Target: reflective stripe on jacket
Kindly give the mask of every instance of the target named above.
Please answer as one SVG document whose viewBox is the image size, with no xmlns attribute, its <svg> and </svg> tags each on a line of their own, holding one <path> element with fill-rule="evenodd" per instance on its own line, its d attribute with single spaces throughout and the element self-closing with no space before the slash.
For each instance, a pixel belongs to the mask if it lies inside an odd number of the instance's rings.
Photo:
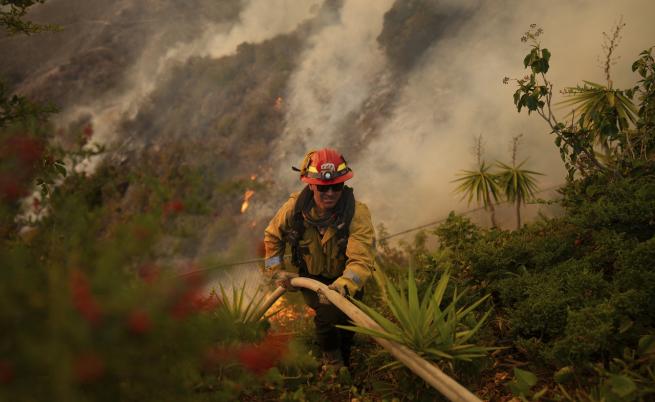
<svg viewBox="0 0 655 402">
<path fill-rule="evenodd" d="M 303 254 L 309 274 L 320 275 L 329 278 L 341 278 L 340 282 L 346 283 L 351 294 L 362 288 L 372 273 L 374 262 L 374 229 L 368 207 L 363 203 L 355 200 L 355 211 L 349 227 L 349 234 L 345 257 L 339 255 L 336 232 L 335 227 L 328 227 L 325 233 L 322 237 L 316 228 L 306 223 L 304 233 L 299 245 L 307 251 Z M 266 267 L 273 270 L 284 269 L 285 235 L 291 230 L 294 207 L 299 193 L 293 193 L 288 200 L 278 211 L 265 230 L 264 240 L 265 248 Z M 312 208 L 311 215 L 316 212 Z"/>
</svg>

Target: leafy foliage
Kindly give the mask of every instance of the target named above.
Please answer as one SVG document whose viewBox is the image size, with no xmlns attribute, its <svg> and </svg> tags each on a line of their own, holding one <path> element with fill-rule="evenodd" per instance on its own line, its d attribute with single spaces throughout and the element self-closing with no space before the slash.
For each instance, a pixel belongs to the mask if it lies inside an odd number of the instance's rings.
<svg viewBox="0 0 655 402">
<path fill-rule="evenodd" d="M 650 184 L 655 178 L 651 163 L 636 170 L 622 179 L 599 175 L 571 183 L 564 190 L 563 205 L 568 209 L 565 217 L 532 223 L 514 232 L 487 231 L 473 227 L 468 220 L 454 214 L 434 232 L 440 237 L 441 247 L 452 251 L 449 258 L 456 270 L 466 272 L 493 294 L 498 319 L 508 323 L 503 332 L 512 339 L 517 352 L 542 370 L 555 370 L 573 365 L 579 388 L 588 390 L 601 375 L 590 369 L 590 361 L 599 364 L 610 359 L 623 359 L 624 348 L 634 348 L 641 336 L 652 332 L 655 325 L 652 302 L 655 298 L 651 287 L 643 285 L 654 280 L 651 270 L 653 255 L 653 200 L 655 188 Z M 645 381 L 627 394 L 638 396 L 649 390 L 653 384 Z M 646 369 L 643 362 L 634 364 L 633 369 L 642 372 Z M 612 384 L 603 382 L 607 388 L 603 393 L 610 395 Z M 628 383 L 618 376 L 614 381 Z"/>
<path fill-rule="evenodd" d="M 47 25 L 37 24 L 30 21 L 26 21 L 24 18 L 27 13 L 29 8 L 37 4 L 43 4 L 47 0 L 0 0 L 0 25 L 8 35 L 25 34 L 32 34 L 44 31 L 51 31 L 59 29 L 54 25 Z"/>
<path fill-rule="evenodd" d="M 553 92 L 553 84 L 546 78 L 551 54 L 546 48 L 542 48 L 538 38 L 544 32 L 533 24 L 521 41 L 530 43 L 531 50 L 524 60 L 524 67 L 530 67 L 530 74 L 520 79 L 515 79 L 518 87 L 514 95 L 514 102 L 519 112 L 526 106 L 528 113 L 535 111 L 547 122 L 555 136 L 555 141 L 571 179 L 577 171 L 583 176 L 599 173 L 611 172 L 615 175 L 620 175 L 626 166 L 637 164 L 649 159 L 652 152 L 653 142 L 652 107 L 647 99 L 652 99 L 653 60 L 649 50 L 642 52 L 639 59 L 632 65 L 633 71 L 639 71 L 642 78 L 635 87 L 625 90 L 613 89 L 609 73 L 609 67 L 612 61 L 611 55 L 618 43 L 618 37 L 622 24 L 617 25 L 612 40 L 605 47 L 608 53 L 605 69 L 608 81 L 607 86 L 587 81 L 581 86 L 565 88 L 563 94 L 569 98 L 559 103 L 565 106 L 573 106 L 573 110 L 567 115 L 571 117 L 571 124 L 567 125 L 557 119 L 551 107 Z M 598 159 L 594 148 L 597 143 L 605 149 L 606 159 L 603 163 Z M 638 109 L 632 101 L 637 93 L 642 100 Z M 503 82 L 507 83 L 511 80 L 506 77 Z"/>
</svg>

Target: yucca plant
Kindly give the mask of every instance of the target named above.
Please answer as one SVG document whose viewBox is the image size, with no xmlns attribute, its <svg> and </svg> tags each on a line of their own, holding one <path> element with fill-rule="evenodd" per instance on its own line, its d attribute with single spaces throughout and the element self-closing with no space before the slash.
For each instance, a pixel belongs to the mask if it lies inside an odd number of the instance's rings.
<svg viewBox="0 0 655 402">
<path fill-rule="evenodd" d="M 608 86 L 588 81 L 583 81 L 585 85 L 566 88 L 563 93 L 569 97 L 557 104 L 567 106 L 574 106 L 572 113 L 578 116 L 578 123 L 582 128 L 592 130 L 596 136 L 596 140 L 606 151 L 610 150 L 613 142 L 618 140 L 621 142 L 630 141 L 626 133 L 630 124 L 635 124 L 637 120 L 637 108 L 626 94 L 621 90 L 614 89 Z M 625 143 L 626 146 L 630 149 L 630 143 Z"/>
<path fill-rule="evenodd" d="M 260 308 L 264 300 L 262 286 L 257 287 L 253 295 L 246 295 L 246 281 L 239 287 L 233 286 L 231 293 L 227 291 L 222 284 L 219 284 L 220 296 L 217 294 L 216 290 L 212 290 L 211 295 L 218 298 L 219 302 L 219 311 L 228 316 L 235 322 L 246 323 L 251 323 L 259 321 L 262 317 L 261 316 Z"/>
<path fill-rule="evenodd" d="M 633 92 L 614 89 L 611 77 L 611 67 L 616 61 L 615 53 L 622 37 L 620 33 L 626 25 L 620 18 L 610 33 L 603 32 L 604 39 L 602 48 L 605 50 L 604 69 L 607 84 L 603 85 L 589 81 L 583 81 L 585 85 L 565 88 L 563 92 L 568 98 L 559 104 L 575 107 L 569 115 L 578 115 L 578 124 L 582 129 L 591 131 L 594 135 L 596 142 L 602 146 L 608 157 L 614 152 L 626 152 L 634 158 L 634 151 L 629 131 L 630 124 L 635 125 L 638 119 L 638 110 L 631 100 Z M 613 146 L 617 140 L 619 147 Z"/>
<path fill-rule="evenodd" d="M 498 195 L 499 191 L 497 177 L 495 174 L 490 171 L 491 167 L 486 165 L 485 161 L 481 161 L 477 170 L 473 171 L 465 170 L 461 171 L 453 182 L 460 182 L 459 186 L 454 191 L 464 194 L 464 198 L 468 197 L 468 204 L 475 198 L 477 203 L 482 205 L 485 209 L 490 211 L 492 228 L 497 226 L 494 203 L 498 201 Z"/>
<path fill-rule="evenodd" d="M 256 288 L 254 294 L 248 295 L 246 291 L 246 281 L 239 287 L 234 285 L 231 292 L 227 291 L 220 283 L 219 288 L 220 295 L 214 288 L 210 293 L 210 297 L 218 301 L 218 305 L 215 311 L 216 318 L 224 322 L 230 322 L 235 324 L 235 337 L 244 340 L 258 340 L 269 326 L 267 320 L 261 318 L 266 318 L 276 313 L 274 312 L 264 316 L 261 310 L 262 305 L 265 299 L 263 290 L 261 286 Z"/>
<path fill-rule="evenodd" d="M 537 188 L 536 182 L 534 176 L 543 174 L 538 172 L 525 169 L 522 168 L 526 161 L 524 161 L 517 165 L 517 161 L 518 149 L 522 134 L 512 138 L 511 148 L 512 162 L 511 166 L 501 162 L 496 163 L 500 170 L 497 174 L 499 185 L 507 201 L 515 203 L 516 213 L 517 229 L 521 228 L 521 221 L 520 208 L 529 198 L 533 198 Z"/>
<path fill-rule="evenodd" d="M 386 305 L 393 315 L 392 321 L 357 299 L 352 301 L 383 329 L 377 330 L 359 326 L 339 326 L 342 328 L 363 334 L 393 341 L 405 346 L 427 359 L 435 361 L 445 361 L 451 364 L 455 360 L 468 361 L 485 356 L 487 352 L 497 348 L 480 346 L 470 342 L 471 338 L 476 334 L 491 313 L 491 309 L 485 312 L 477 322 L 471 316 L 476 308 L 489 298 L 489 295 L 484 296 L 469 306 L 458 306 L 466 292 L 459 293 L 455 290 L 452 299 L 446 306 L 442 306 L 450 277 L 449 271 L 444 272 L 435 286 L 431 284 L 420 299 L 413 270 L 409 269 L 406 288 L 397 288 L 391 281 L 384 279 L 382 284 Z M 398 361 L 384 367 L 401 365 Z"/>
</svg>

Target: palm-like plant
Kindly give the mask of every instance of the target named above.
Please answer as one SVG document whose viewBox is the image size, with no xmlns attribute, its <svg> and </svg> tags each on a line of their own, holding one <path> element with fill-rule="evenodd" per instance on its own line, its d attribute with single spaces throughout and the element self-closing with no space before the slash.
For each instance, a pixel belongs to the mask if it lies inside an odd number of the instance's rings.
<svg viewBox="0 0 655 402">
<path fill-rule="evenodd" d="M 498 175 L 500 186 L 508 202 L 515 203 L 517 226 L 518 230 L 521 226 L 521 220 L 520 209 L 522 204 L 525 204 L 528 199 L 533 198 L 537 188 L 536 182 L 534 177 L 543 174 L 532 170 L 522 169 L 525 161 L 517 165 L 514 162 L 511 166 L 501 162 L 497 162 L 498 167 L 501 169 Z"/>
<path fill-rule="evenodd" d="M 603 46 L 605 53 L 604 69 L 607 86 L 589 81 L 583 81 L 585 85 L 565 88 L 564 94 L 569 97 L 559 104 L 575 107 L 569 115 L 578 115 L 578 125 L 584 130 L 590 130 L 593 134 L 597 143 L 601 145 L 609 157 L 613 149 L 613 145 L 617 140 L 620 147 L 617 151 L 627 151 L 634 159 L 634 151 L 631 141 L 629 128 L 630 124 L 636 124 L 638 117 L 638 110 L 631 100 L 628 91 L 614 89 L 611 77 L 610 70 L 616 59 L 614 54 L 621 38 L 620 32 L 626 24 L 619 19 L 611 34 L 603 33 L 605 38 Z"/>
<path fill-rule="evenodd" d="M 625 146 L 628 151 L 632 151 L 629 134 L 627 134 L 630 124 L 635 124 L 637 120 L 637 108 L 624 91 L 611 88 L 611 83 L 607 86 L 589 81 L 583 81 L 585 85 L 566 88 L 564 94 L 569 97 L 558 104 L 573 107 L 571 114 L 578 115 L 578 123 L 581 128 L 593 131 L 597 141 L 607 152 L 611 150 L 612 143 L 618 140 L 620 144 Z"/>
<path fill-rule="evenodd" d="M 463 198 L 468 197 L 468 204 L 475 198 L 477 203 L 482 205 L 485 209 L 490 211 L 492 228 L 497 226 L 494 203 L 498 201 L 499 190 L 498 177 L 490 171 L 491 167 L 486 165 L 485 161 L 481 161 L 478 166 L 478 170 L 462 170 L 454 181 L 460 183 L 454 191 L 464 194 Z"/>
<path fill-rule="evenodd" d="M 444 297 L 450 276 L 448 270 L 442 274 L 436 286 L 430 285 L 420 300 L 413 270 L 409 269 L 406 291 L 403 287 L 398 288 L 382 274 L 381 284 L 385 291 L 385 301 L 394 318 L 393 322 L 359 300 L 352 300 L 357 306 L 379 324 L 381 331 L 359 326 L 339 326 L 342 328 L 367 335 L 386 339 L 399 343 L 410 348 L 420 355 L 433 360 L 452 362 L 454 360 L 470 361 L 475 358 L 484 357 L 487 352 L 497 348 L 480 346 L 469 342 L 471 338 L 476 334 L 491 313 L 491 308 L 476 321 L 471 315 L 478 306 L 489 298 L 488 294 L 468 306 L 457 307 L 466 291 L 458 294 L 456 288 L 451 301 L 442 309 Z M 394 362 L 388 366 L 399 366 L 400 362 Z"/>
</svg>

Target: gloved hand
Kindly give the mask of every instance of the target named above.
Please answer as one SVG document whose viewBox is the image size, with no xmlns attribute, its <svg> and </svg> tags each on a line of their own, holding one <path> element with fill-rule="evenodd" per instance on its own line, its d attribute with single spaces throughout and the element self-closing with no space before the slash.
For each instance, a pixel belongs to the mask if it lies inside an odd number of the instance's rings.
<svg viewBox="0 0 655 402">
<path fill-rule="evenodd" d="M 272 276 L 272 279 L 276 286 L 284 287 L 288 291 L 297 291 L 298 289 L 291 285 L 291 279 L 299 276 L 298 274 L 286 271 L 275 271 Z"/>
<path fill-rule="evenodd" d="M 334 282 L 328 286 L 328 288 L 337 292 L 342 296 L 347 298 L 350 294 L 349 290 L 348 290 L 347 286 L 338 284 L 336 281 Z"/>
<path fill-rule="evenodd" d="M 328 289 L 338 292 L 342 296 L 347 298 L 350 293 L 347 286 L 340 284 L 337 278 L 332 284 L 328 285 Z M 332 304 L 322 292 L 318 292 L 319 303 L 322 304 Z"/>
<path fill-rule="evenodd" d="M 356 284 L 351 280 L 342 276 L 338 278 L 331 284 L 327 287 L 338 292 L 344 297 L 348 297 L 355 294 L 358 288 Z"/>
</svg>

